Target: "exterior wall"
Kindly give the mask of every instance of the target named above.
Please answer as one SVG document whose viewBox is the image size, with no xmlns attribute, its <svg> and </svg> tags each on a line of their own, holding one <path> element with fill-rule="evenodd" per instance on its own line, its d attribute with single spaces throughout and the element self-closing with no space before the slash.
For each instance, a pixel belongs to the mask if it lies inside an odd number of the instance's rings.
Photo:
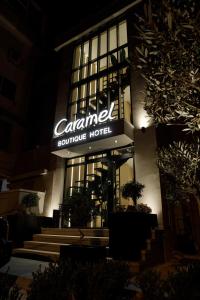
<svg viewBox="0 0 200 300">
<path fill-rule="evenodd" d="M 156 163 L 156 150 L 157 146 L 155 133 L 155 129 L 151 121 L 147 116 L 143 108 L 144 94 L 145 90 L 144 83 L 142 79 L 138 73 L 132 73 L 132 88 L 133 110 L 133 120 L 135 128 L 135 174 L 136 180 L 140 182 L 146 186 L 143 192 L 143 196 L 139 202 L 142 202 L 148 205 L 152 208 L 152 212 L 158 214 L 158 221 L 161 228 L 163 227 L 162 205 L 161 194 L 160 179 L 159 170 Z M 144 126 L 144 131 L 140 129 Z"/>
<path fill-rule="evenodd" d="M 12 172 L 14 164 L 14 158 L 16 157 L 16 153 L 20 152 L 24 144 L 25 129 L 25 124 L 29 94 L 30 86 L 30 74 L 28 58 L 31 52 L 31 45 L 23 42 L 19 39 L 13 34 L 9 32 L 9 30 L 4 28 L 6 26 L 0 22 L 1 49 L 0 50 L 0 76 L 9 80 L 15 84 L 16 88 L 15 98 L 16 99 L 12 100 L 0 94 L 0 109 L 1 113 L 0 120 L 9 125 L 11 128 L 10 132 L 5 133 L 9 135 L 7 148 L 0 151 L 0 176 L 5 177 L 9 176 Z M 19 53 L 19 57 L 15 59 L 9 54 L 13 49 Z M 5 160 L 6 156 L 8 158 L 8 162 L 5 167 L 2 165 Z"/>
</svg>

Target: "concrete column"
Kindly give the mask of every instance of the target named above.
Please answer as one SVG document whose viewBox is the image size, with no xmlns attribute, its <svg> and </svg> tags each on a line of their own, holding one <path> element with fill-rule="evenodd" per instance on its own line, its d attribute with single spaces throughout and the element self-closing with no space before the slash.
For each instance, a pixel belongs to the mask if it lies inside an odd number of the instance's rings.
<svg viewBox="0 0 200 300">
<path fill-rule="evenodd" d="M 45 199 L 44 215 L 51 217 L 53 216 L 53 210 L 59 208 L 59 204 L 62 203 L 63 199 L 64 176 L 65 168 L 65 161 L 63 158 L 57 157 L 56 160 L 56 165 L 55 169 L 51 171 L 48 175 L 48 180 L 47 178 L 48 183 L 46 183 L 48 187 L 51 187 L 47 192 Z"/>
<path fill-rule="evenodd" d="M 138 201 L 146 204 L 151 207 L 153 213 L 157 213 L 158 217 L 159 226 L 162 227 L 163 225 L 162 207 L 161 196 L 160 180 L 159 171 L 156 162 L 156 143 L 155 130 L 153 126 L 146 128 L 144 133 L 139 129 L 135 129 L 135 176 L 137 181 L 145 185 L 143 193 L 143 197 Z"/>
<path fill-rule="evenodd" d="M 144 109 L 145 85 L 144 81 L 139 74 L 132 72 L 132 86 L 133 116 L 133 121 L 135 129 L 135 142 L 134 140 L 135 148 L 135 177 L 137 181 L 145 185 L 143 193 L 143 197 L 138 201 L 148 205 L 152 208 L 152 212 L 158 215 L 159 226 L 162 227 L 163 226 L 162 205 L 161 195 L 160 180 L 159 170 L 157 166 L 156 159 L 156 151 L 157 145 L 155 132 L 155 128 L 151 119 L 147 115 L 146 111 Z"/>
</svg>

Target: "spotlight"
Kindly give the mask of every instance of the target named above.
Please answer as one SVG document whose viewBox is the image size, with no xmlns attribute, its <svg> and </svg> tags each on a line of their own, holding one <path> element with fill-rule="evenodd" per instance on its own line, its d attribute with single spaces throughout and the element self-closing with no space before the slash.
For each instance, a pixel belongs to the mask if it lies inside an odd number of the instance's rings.
<svg viewBox="0 0 200 300">
<path fill-rule="evenodd" d="M 142 134 L 143 133 L 145 133 L 146 129 L 145 127 L 141 127 Z"/>
</svg>

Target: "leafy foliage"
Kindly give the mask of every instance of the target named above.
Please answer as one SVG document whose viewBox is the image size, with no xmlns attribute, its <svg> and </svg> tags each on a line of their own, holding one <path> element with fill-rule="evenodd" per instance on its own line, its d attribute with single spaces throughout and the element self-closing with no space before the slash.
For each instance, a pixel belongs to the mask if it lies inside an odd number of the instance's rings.
<svg viewBox="0 0 200 300">
<path fill-rule="evenodd" d="M 70 212 L 71 222 L 72 226 L 86 226 L 87 222 L 89 221 L 91 216 L 91 212 L 95 207 L 95 203 L 91 196 L 91 191 L 88 189 L 84 187 L 74 187 L 71 195 L 70 190 L 71 189 L 67 189 L 63 205 L 61 205 L 61 209 L 62 209 L 67 218 Z"/>
<path fill-rule="evenodd" d="M 67 261 L 62 261 L 57 264 L 50 264 L 48 268 L 43 272 L 40 270 L 33 274 L 33 280 L 28 300 L 37 300 L 44 299 L 53 300 L 57 299 L 62 300 L 66 300 L 70 299 L 79 300 L 85 299 L 90 300 L 127 300 L 123 295 L 125 287 L 131 275 L 127 265 L 115 262 L 100 262 L 96 264 L 84 263 L 79 263 L 69 260 Z"/>
<path fill-rule="evenodd" d="M 136 205 L 136 208 L 137 212 L 140 212 L 148 214 L 152 212 L 152 209 L 146 204 L 140 203 Z"/>
<path fill-rule="evenodd" d="M 173 177 L 178 188 L 187 193 L 197 194 L 197 197 L 200 193 L 200 141 L 198 138 L 195 142 L 190 144 L 186 142 L 174 142 L 166 148 L 161 148 L 158 152 L 158 164 L 160 168 L 163 172 L 168 174 Z"/>
<path fill-rule="evenodd" d="M 185 130 L 193 132 L 200 131 L 200 71 L 199 67 L 200 63 L 200 8 L 198 0 L 179 1 L 175 0 L 161 0 L 158 5 L 157 0 L 151 0 L 145 6 L 145 12 L 144 17 L 136 15 L 137 19 L 137 25 L 135 25 L 137 34 L 138 44 L 136 48 L 137 58 L 137 66 L 146 82 L 146 87 L 145 108 L 148 114 L 154 119 L 155 123 L 182 124 Z"/>
<path fill-rule="evenodd" d="M 127 183 L 122 187 L 122 195 L 124 198 L 128 198 L 131 197 L 135 205 L 137 204 L 137 200 L 142 196 L 142 192 L 144 188 L 144 185 L 138 182 L 132 181 L 131 181 Z"/>
<path fill-rule="evenodd" d="M 180 300 L 178 299 L 187 300 L 189 299 L 194 300 L 199 299 L 200 295 L 200 264 L 196 262 L 192 262 L 194 263 L 187 264 L 183 266 L 177 266 L 176 271 L 170 273 L 166 279 L 162 279 L 160 273 L 156 271 L 150 270 L 143 273 L 137 278 L 137 283 L 141 288 L 143 292 L 143 300 L 158 300 L 156 299 L 162 300 L 166 299 L 171 300 Z"/>
<path fill-rule="evenodd" d="M 30 194 L 25 195 L 22 200 L 22 205 L 23 205 L 27 208 L 29 208 L 38 206 L 39 198 L 39 196 L 35 193 L 28 193 Z"/>
<path fill-rule="evenodd" d="M 19 289 L 15 283 L 17 277 L 12 275 L 7 274 L 9 273 L 2 274 L 4 273 L 0 274 L 0 300 L 8 300 L 6 299 L 15 300 L 19 300 L 23 297 L 22 296 Z"/>
</svg>

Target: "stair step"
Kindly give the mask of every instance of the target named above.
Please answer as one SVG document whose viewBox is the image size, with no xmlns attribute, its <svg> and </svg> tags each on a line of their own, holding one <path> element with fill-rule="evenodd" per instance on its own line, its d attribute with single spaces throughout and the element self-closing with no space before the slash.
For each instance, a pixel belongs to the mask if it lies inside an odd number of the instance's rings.
<svg viewBox="0 0 200 300">
<path fill-rule="evenodd" d="M 34 256 L 43 256 L 50 259 L 50 260 L 57 261 L 59 259 L 60 253 L 58 252 L 49 251 L 39 250 L 23 248 L 17 248 L 13 250 L 13 256 L 18 255 L 22 256 L 27 256 L 31 257 L 31 255 Z"/>
<path fill-rule="evenodd" d="M 46 234 L 61 235 L 77 236 L 79 237 L 85 235 L 83 236 L 101 237 L 108 237 L 109 235 L 109 231 L 107 228 L 99 229 L 92 229 L 88 228 L 83 229 L 73 228 L 42 228 L 41 231 L 42 234 Z"/>
<path fill-rule="evenodd" d="M 41 241 L 46 242 L 71 244 L 78 245 L 96 245 L 107 246 L 109 242 L 109 238 L 107 237 L 97 237 L 85 236 L 82 238 L 79 236 L 58 235 L 48 234 L 34 234 L 33 237 L 33 241 Z"/>
<path fill-rule="evenodd" d="M 37 241 L 25 241 L 24 244 L 24 248 L 29 249 L 38 250 L 54 252 L 60 252 L 60 246 L 62 245 L 66 246 L 71 244 L 61 243 L 56 243 Z"/>
</svg>

